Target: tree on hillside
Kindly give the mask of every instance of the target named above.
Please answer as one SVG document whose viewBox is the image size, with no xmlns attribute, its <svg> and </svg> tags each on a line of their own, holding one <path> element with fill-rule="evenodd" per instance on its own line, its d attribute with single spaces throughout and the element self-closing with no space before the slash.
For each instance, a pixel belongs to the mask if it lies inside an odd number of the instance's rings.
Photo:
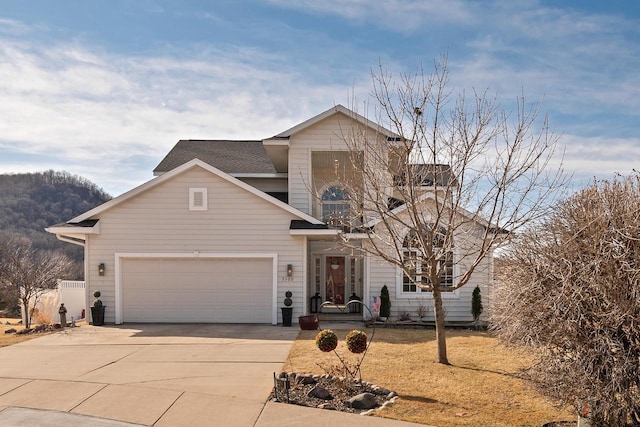
<svg viewBox="0 0 640 427">
<path fill-rule="evenodd" d="M 32 240 L 32 249 L 61 251 L 75 262 L 75 267 L 69 278 L 79 280 L 83 280 L 83 249 L 75 245 L 69 245 L 59 241 L 55 237 L 43 230 L 47 227 L 64 222 L 109 200 L 110 196 L 97 186 L 86 179 L 69 173 L 49 170 L 44 172 L 17 174 L 0 174 L 0 230 L 20 235 Z"/>
<path fill-rule="evenodd" d="M 335 168 L 342 180 L 350 183 L 351 217 L 362 219 L 361 232 L 367 235 L 365 243 L 349 242 L 347 233 L 345 244 L 380 258 L 403 270 L 406 287 L 432 293 L 438 346 L 438 362 L 448 364 L 445 330 L 445 317 L 442 295 L 466 285 L 477 268 L 488 268 L 483 262 L 496 246 L 529 223 L 541 217 L 565 182 L 560 169 L 551 165 L 558 138 L 549 130 L 546 117 L 540 119 L 538 107 L 519 99 L 513 112 L 503 111 L 497 101 L 484 93 L 475 93 L 470 97 L 463 92 L 455 96 L 448 90 L 449 78 L 446 56 L 435 62 L 433 74 L 425 75 L 422 70 L 395 78 L 380 68 L 379 73 L 373 73 L 373 93 L 376 103 L 376 120 L 399 136 L 393 139 L 383 135 L 372 137 L 362 128 L 343 129 L 343 135 L 350 152 L 350 168 Z"/>
<path fill-rule="evenodd" d="M 504 257 L 502 286 L 496 288 L 491 318 L 492 326 L 500 338 L 509 343 L 529 347 L 539 355 L 538 363 L 529 370 L 530 376 L 544 393 L 574 408 L 580 413 L 588 412 L 593 426 L 640 425 L 640 257 L 640 173 L 629 176 L 595 183 L 560 204 L 546 221 L 522 233 L 510 246 Z"/>
<path fill-rule="evenodd" d="M 5 294 L 11 295 L 21 301 L 26 314 L 25 328 L 30 327 L 33 310 L 39 297 L 48 290 L 56 288 L 58 279 L 63 278 L 71 264 L 70 260 L 60 252 L 45 251 L 33 248 L 31 241 L 25 237 L 0 235 L 0 290 Z"/>
</svg>

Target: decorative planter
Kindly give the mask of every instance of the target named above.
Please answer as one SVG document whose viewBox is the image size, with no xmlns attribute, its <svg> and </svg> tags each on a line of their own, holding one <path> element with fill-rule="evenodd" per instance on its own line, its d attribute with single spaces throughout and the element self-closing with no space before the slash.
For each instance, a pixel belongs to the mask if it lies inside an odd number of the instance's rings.
<svg viewBox="0 0 640 427">
<path fill-rule="evenodd" d="M 91 307 L 92 317 L 92 324 L 95 326 L 100 326 L 104 325 L 104 320 L 105 308 L 106 306 L 102 305 L 104 306 L 95 307 Z"/>
<path fill-rule="evenodd" d="M 291 327 L 292 325 L 292 317 L 293 307 L 281 307 L 282 313 L 282 326 L 285 327 Z"/>
<path fill-rule="evenodd" d="M 312 314 L 308 315 L 298 316 L 299 325 L 301 330 L 317 330 L 319 327 L 319 322 L 318 318 L 315 314 Z"/>
</svg>

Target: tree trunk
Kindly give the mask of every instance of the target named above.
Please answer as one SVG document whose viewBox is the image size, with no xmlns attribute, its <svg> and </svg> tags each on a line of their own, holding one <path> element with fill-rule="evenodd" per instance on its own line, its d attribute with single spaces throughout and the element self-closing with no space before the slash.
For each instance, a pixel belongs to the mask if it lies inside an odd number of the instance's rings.
<svg viewBox="0 0 640 427">
<path fill-rule="evenodd" d="M 25 319 L 24 326 L 26 329 L 30 328 L 31 323 L 31 319 L 32 313 L 30 313 L 31 309 L 29 305 L 29 299 L 27 298 L 21 298 L 22 304 L 24 308 L 25 312 Z"/>
<path fill-rule="evenodd" d="M 445 320 L 445 315 L 443 306 L 442 297 L 440 289 L 436 286 L 433 290 L 433 299 L 436 335 L 438 355 L 437 363 L 449 365 L 447 354 Z"/>
</svg>

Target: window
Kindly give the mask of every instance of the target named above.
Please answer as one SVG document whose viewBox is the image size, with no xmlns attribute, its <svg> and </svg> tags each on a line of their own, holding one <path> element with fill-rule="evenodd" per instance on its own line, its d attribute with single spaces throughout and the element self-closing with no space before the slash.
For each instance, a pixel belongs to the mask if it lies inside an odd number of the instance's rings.
<svg viewBox="0 0 640 427">
<path fill-rule="evenodd" d="M 412 230 L 405 238 L 403 244 L 403 261 L 405 266 L 403 277 L 402 291 L 406 293 L 416 293 L 421 291 L 417 284 L 429 285 L 430 281 L 427 270 L 429 267 L 428 260 L 423 256 L 423 252 L 416 232 Z M 447 291 L 447 287 L 453 287 L 453 250 L 442 251 L 446 241 L 446 230 L 442 229 L 436 232 L 433 238 L 433 251 L 435 255 L 439 255 L 442 257 L 438 260 L 439 282 L 441 289 Z"/>
<path fill-rule="evenodd" d="M 314 272 L 314 276 L 315 292 L 318 293 L 320 292 L 321 278 L 321 261 L 320 257 L 315 257 L 314 260 L 314 265 L 315 267 Z"/>
<path fill-rule="evenodd" d="M 336 228 L 340 228 L 344 231 L 350 231 L 350 198 L 347 192 L 341 188 L 336 186 L 327 188 L 322 196 L 322 220 L 331 227 Z"/>
<path fill-rule="evenodd" d="M 403 292 L 417 292 L 418 289 L 416 285 L 416 282 L 412 282 L 411 278 L 418 281 L 421 281 L 421 267 L 418 263 L 417 259 L 418 251 L 410 248 L 404 248 L 403 253 L 405 269 L 403 276 Z"/>
<path fill-rule="evenodd" d="M 189 211 L 205 211 L 208 209 L 207 194 L 207 188 L 189 188 Z"/>
</svg>

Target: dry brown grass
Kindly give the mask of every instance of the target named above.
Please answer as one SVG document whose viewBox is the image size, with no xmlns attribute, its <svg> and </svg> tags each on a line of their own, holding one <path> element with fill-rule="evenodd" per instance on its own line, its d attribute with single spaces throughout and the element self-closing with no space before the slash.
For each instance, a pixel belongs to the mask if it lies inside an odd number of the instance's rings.
<svg viewBox="0 0 640 427">
<path fill-rule="evenodd" d="M 18 319 L 0 319 L 2 323 L 0 325 L 0 347 L 3 347 L 15 344 L 35 338 L 42 335 L 31 334 L 17 335 L 13 333 L 7 334 L 3 333 L 7 330 L 12 328 L 18 330 L 25 329 L 21 324 L 17 324 Z M 12 325 L 5 325 L 5 321 L 9 321 Z"/>
<path fill-rule="evenodd" d="M 15 333 L 5 334 L 4 332 L 9 329 L 15 329 L 18 331 L 25 329 L 22 324 L 18 323 L 20 319 L 8 318 L 0 318 L 0 347 L 8 346 L 43 336 L 55 332 L 55 331 L 44 332 L 16 335 Z M 75 323 L 78 326 L 85 324 L 85 321 Z M 32 327 L 36 326 L 40 322 L 33 321 Z M 9 325 L 5 324 L 7 322 L 11 323 Z M 45 323 L 51 323 L 50 321 Z"/>
<path fill-rule="evenodd" d="M 557 409 L 552 403 L 540 395 L 525 381 L 517 377 L 519 370 L 530 365 L 532 361 L 531 357 L 504 347 L 496 339 L 486 332 L 464 331 L 448 331 L 448 351 L 450 366 L 435 363 L 436 347 L 434 330 L 377 329 L 373 343 L 362 367 L 363 379 L 395 391 L 401 396 L 394 405 L 380 412 L 379 416 L 442 427 L 455 426 L 539 426 L 548 421 L 576 419 L 571 413 Z M 333 353 L 322 353 L 314 346 L 315 331 L 301 331 L 289 355 L 285 370 L 290 371 L 324 373 L 318 364 L 328 366 L 339 361 Z M 349 330 L 336 331 L 341 341 L 337 350 L 343 355 L 351 356 L 346 349 L 344 338 Z"/>
</svg>

